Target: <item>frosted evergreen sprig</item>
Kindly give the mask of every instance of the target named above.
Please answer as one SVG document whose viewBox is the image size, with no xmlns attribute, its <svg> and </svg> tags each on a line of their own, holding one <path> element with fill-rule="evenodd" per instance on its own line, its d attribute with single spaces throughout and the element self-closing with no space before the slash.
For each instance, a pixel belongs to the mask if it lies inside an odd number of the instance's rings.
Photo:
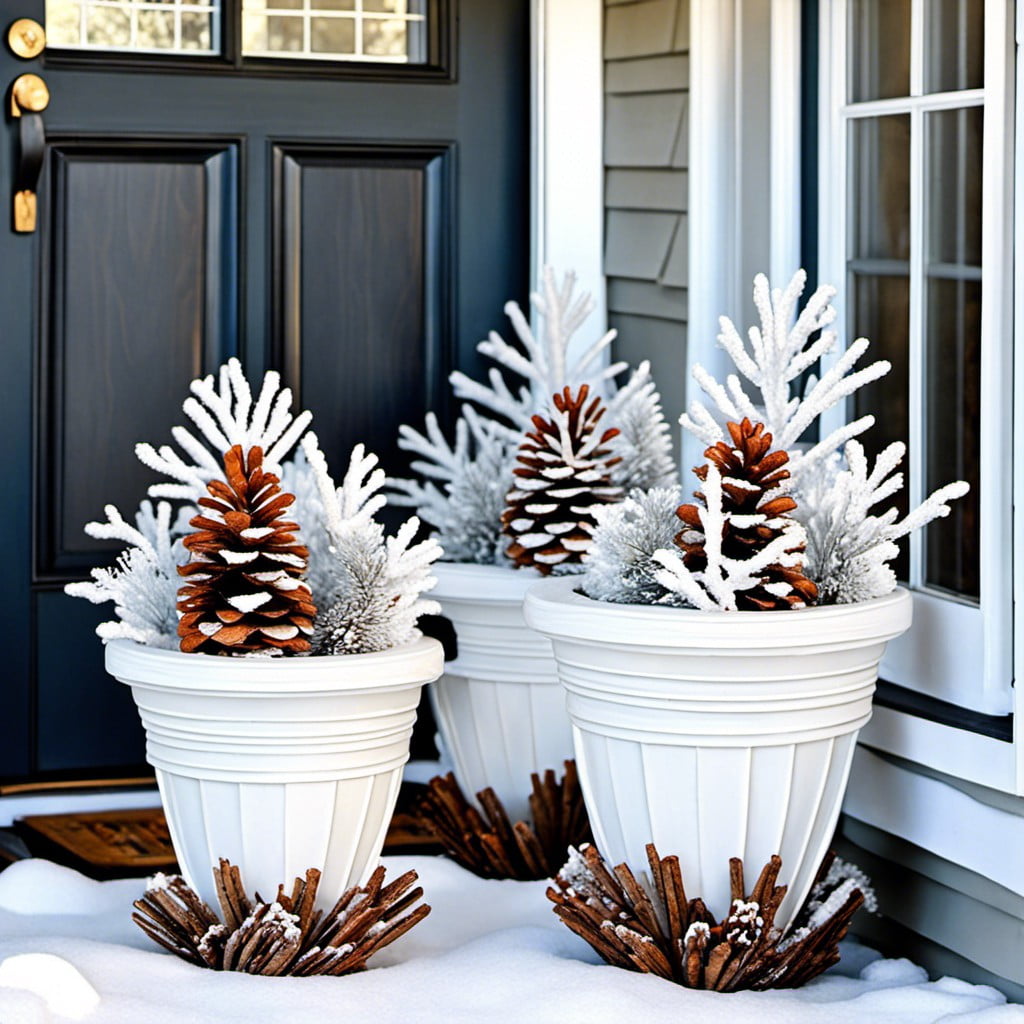
<svg viewBox="0 0 1024 1024">
<path fill-rule="evenodd" d="M 612 469 L 612 481 L 626 492 L 633 489 L 668 488 L 679 485 L 678 466 L 673 458 L 670 429 L 661 405 L 661 398 L 650 372 L 650 362 L 645 360 L 639 364 L 628 382 L 613 395 L 608 404 L 608 422 L 618 428 L 619 434 L 610 442 L 613 453 L 621 459 Z"/>
<path fill-rule="evenodd" d="M 467 404 L 456 422 L 454 445 L 449 445 L 433 413 L 427 413 L 425 434 L 405 425 L 400 428 L 399 447 L 418 455 L 411 468 L 424 479 L 390 479 L 391 497 L 395 504 L 417 508 L 421 518 L 433 527 L 448 561 L 490 564 L 504 561 L 500 519 L 511 483 L 517 445 L 495 421 L 485 418 Z"/>
<path fill-rule="evenodd" d="M 699 364 L 694 367 L 693 375 L 724 421 L 739 422 L 743 417 L 763 422 L 778 447 L 790 452 L 791 487 L 799 490 L 801 477 L 820 461 L 871 426 L 875 418 L 869 414 L 838 427 L 801 454 L 794 446 L 812 423 L 859 388 L 889 372 L 891 364 L 881 359 L 859 370 L 853 370 L 870 343 L 858 337 L 819 379 L 809 380 L 804 397 L 791 395 L 792 385 L 821 358 L 836 349 L 836 331 L 828 329 L 837 315 L 831 303 L 836 288 L 823 284 L 812 295 L 797 318 L 795 309 L 806 282 L 806 273 L 801 269 L 796 273 L 784 291 L 770 288 L 767 278 L 761 273 L 754 280 L 754 300 L 762 325 L 748 329 L 749 351 L 731 319 L 721 316 L 718 341 L 739 372 L 728 374 L 724 386 Z M 679 422 L 709 446 L 726 438 L 721 424 L 707 407 L 695 400 Z M 758 390 L 753 397 L 741 380 L 741 376 Z M 815 342 L 810 339 L 816 331 L 822 332 Z"/>
<path fill-rule="evenodd" d="M 178 646 L 176 600 L 180 580 L 176 566 L 188 558 L 180 540 L 189 532 L 188 520 L 196 510 L 183 508 L 173 521 L 171 504 L 161 500 L 154 509 L 150 501 L 144 499 L 135 515 L 135 527 L 125 521 L 115 506 L 105 505 L 106 522 L 89 522 L 84 531 L 93 538 L 122 541 L 126 546 L 113 568 L 92 568 L 90 580 L 67 584 L 64 589 L 67 595 L 84 598 L 95 605 L 113 601 L 117 618 L 100 624 L 96 633 L 104 642 L 121 637 L 166 650 Z"/>
<path fill-rule="evenodd" d="M 247 453 L 252 446 L 262 447 L 264 454 L 264 464 L 268 472 L 279 473 L 281 463 L 309 425 L 312 413 L 304 411 L 295 416 L 291 411 L 292 397 L 290 388 L 280 388 L 280 378 L 276 371 L 267 371 L 256 403 L 238 359 L 232 358 L 219 369 L 216 379 L 213 374 L 190 382 L 191 396 L 183 403 L 183 412 L 191 420 L 196 433 L 180 425 L 171 429 L 172 436 L 184 453 L 184 457 L 167 444 L 156 448 L 145 442 L 136 445 L 134 452 L 143 464 L 176 482 L 160 482 L 149 487 L 151 497 L 184 499 L 193 503 L 206 493 L 206 484 L 222 476 L 222 454 L 237 443 Z"/>
<path fill-rule="evenodd" d="M 432 564 L 442 553 L 435 539 L 413 543 L 420 521 L 413 515 L 393 537 L 385 538 L 382 526 L 374 517 L 387 501 L 379 492 L 386 479 L 375 455 L 367 453 L 361 443 L 353 449 L 348 469 L 339 488 L 334 483 L 314 433 L 308 433 L 301 444 L 319 492 L 324 524 L 330 543 L 329 581 L 322 596 L 313 649 L 323 654 L 370 653 L 408 642 L 415 637 L 417 617 L 439 611 L 438 604 L 420 596 L 437 582 L 430 574 Z"/>
<path fill-rule="evenodd" d="M 890 593 L 896 586 L 896 576 L 888 563 L 898 554 L 896 541 L 951 511 L 948 503 L 966 494 L 970 485 L 960 480 L 939 488 L 900 521 L 895 506 L 875 515 L 871 510 L 903 488 L 903 474 L 896 471 L 906 454 L 903 442 L 893 442 L 879 454 L 872 468 L 860 442 L 854 439 L 845 444 L 846 469 L 842 469 L 838 452 L 805 482 L 802 502 L 793 515 L 804 522 L 807 534 L 806 573 L 818 583 L 820 596 L 825 603 L 853 603 Z"/>
<path fill-rule="evenodd" d="M 597 522 L 585 566 L 582 587 L 585 593 L 593 599 L 618 603 L 650 604 L 655 603 L 673 603 L 673 594 L 655 577 L 662 567 L 653 558 L 655 551 L 671 548 L 680 524 L 675 512 L 680 503 L 681 492 L 678 486 L 652 488 L 648 491 L 637 489 L 628 494 L 624 501 L 595 509 L 594 515 Z"/>
<path fill-rule="evenodd" d="M 707 567 L 695 572 L 687 568 L 678 550 L 668 547 L 654 552 L 652 558 L 660 567 L 655 573 L 655 580 L 694 608 L 707 611 L 737 609 L 737 595 L 761 586 L 764 571 L 770 566 L 799 569 L 803 561 L 802 546 L 806 540 L 804 527 L 790 516 L 761 517 L 763 524 L 779 531 L 771 541 L 744 559 L 731 558 L 723 553 L 722 542 L 727 523 L 731 520 L 743 528 L 749 528 L 757 517 L 752 515 L 736 516 L 723 510 L 723 479 L 716 465 L 709 462 L 703 488 L 705 507 L 698 509 Z"/>
</svg>

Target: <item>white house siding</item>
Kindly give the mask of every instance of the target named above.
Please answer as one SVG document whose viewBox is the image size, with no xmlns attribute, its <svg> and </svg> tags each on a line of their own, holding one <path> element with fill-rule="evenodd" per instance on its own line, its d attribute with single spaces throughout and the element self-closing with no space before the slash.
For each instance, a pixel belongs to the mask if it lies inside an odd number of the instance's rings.
<svg viewBox="0 0 1024 1024">
<path fill-rule="evenodd" d="M 614 354 L 632 364 L 650 358 L 669 420 L 674 423 L 684 408 L 687 259 L 687 126 L 689 67 L 689 0 L 606 0 L 604 44 L 605 68 L 605 233 L 604 256 L 609 326 L 619 331 Z"/>
</svg>

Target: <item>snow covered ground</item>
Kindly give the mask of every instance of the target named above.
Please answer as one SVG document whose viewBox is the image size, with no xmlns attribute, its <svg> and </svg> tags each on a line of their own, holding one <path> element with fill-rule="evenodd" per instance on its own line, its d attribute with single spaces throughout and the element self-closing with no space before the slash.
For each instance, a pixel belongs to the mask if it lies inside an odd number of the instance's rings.
<svg viewBox="0 0 1024 1024">
<path fill-rule="evenodd" d="M 192 967 L 153 946 L 130 920 L 131 903 L 144 889 L 141 879 L 99 883 L 45 861 L 22 861 L 0 874 L 0 1024 L 56 1024 L 81 1020 L 103 1024 L 332 1024 L 515 1022 L 519 1024 L 598 1024 L 621 1021 L 784 1024 L 922 1024 L 941 1021 L 947 1024 L 1024 1024 L 1024 1007 L 1007 1005 L 998 991 L 948 978 L 929 983 L 923 970 L 904 960 L 881 960 L 872 950 L 847 942 L 841 967 L 796 992 L 721 994 L 687 991 L 659 979 L 607 967 L 556 919 L 544 895 L 545 884 L 479 880 L 446 860 L 429 857 L 386 857 L 390 878 L 413 866 L 419 873 L 433 911 L 424 922 L 372 961 L 369 972 L 340 978 L 266 978 L 216 973 Z"/>
</svg>

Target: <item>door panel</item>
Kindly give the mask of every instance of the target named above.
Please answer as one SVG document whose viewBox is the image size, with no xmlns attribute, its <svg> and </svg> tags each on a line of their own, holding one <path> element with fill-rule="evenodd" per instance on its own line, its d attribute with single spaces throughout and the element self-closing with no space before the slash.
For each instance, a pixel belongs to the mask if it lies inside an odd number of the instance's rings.
<svg viewBox="0 0 1024 1024">
<path fill-rule="evenodd" d="M 327 458 L 339 476 L 350 447 L 371 437 L 380 439 L 374 448 L 384 466 L 398 465 L 401 457 L 393 425 L 409 418 L 418 423 L 430 407 L 443 406 L 446 389 L 436 387 L 443 367 L 452 366 L 452 353 L 446 343 L 455 280 L 446 261 L 452 250 L 450 146 L 309 146 L 278 144 L 274 148 L 275 237 L 277 241 L 282 352 L 279 360 L 302 405 L 312 409 Z"/>
<path fill-rule="evenodd" d="M 425 65 L 342 67 L 234 60 L 54 51 L 27 62 L 0 48 L 0 72 L 5 86 L 24 71 L 44 77 L 52 99 L 44 117 L 49 147 L 39 190 L 39 230 L 15 235 L 8 217 L 0 227 L 0 300 L 5 371 L 0 376 L 3 493 L 0 551 L 11 582 L 0 593 L 7 648 L 0 697 L 0 782 L 139 773 L 142 737 L 126 690 L 105 676 L 95 624 L 111 612 L 62 595 L 61 586 L 113 554 L 80 532 L 111 501 L 131 515 L 148 478 L 131 453 L 137 440 L 165 441 L 179 414 L 187 380 L 237 352 L 252 378 L 275 366 L 316 415 L 316 427 L 337 475 L 352 443 L 365 440 L 392 475 L 406 468 L 395 442 L 400 421 L 419 422 L 426 408 L 446 409 L 450 369 L 480 370 L 475 344 L 499 321 L 506 298 L 526 299 L 528 268 L 528 6 L 525 0 L 474 0 L 460 6 L 430 0 L 429 9 L 451 19 L 431 25 L 430 60 Z M 7 120 L 8 144 L 0 161 L 0 201 L 10 207 L 17 155 L 17 123 Z M 44 0 L 25 0 L 7 15 L 44 21 Z M 229 17 L 224 39 L 237 42 L 237 21 Z"/>
<path fill-rule="evenodd" d="M 55 142 L 50 149 L 51 178 L 43 223 L 50 273 L 43 290 L 41 401 L 37 407 L 39 499 L 37 581 L 69 579 L 119 550 L 116 544 L 87 537 L 81 528 L 111 502 L 128 515 L 155 476 L 129 455 L 134 440 L 162 442 L 170 426 L 181 419 L 180 407 L 189 380 L 231 351 L 237 292 L 237 146 L 192 145 L 175 151 L 171 142 L 155 145 L 141 140 L 136 143 L 90 141 L 87 145 Z M 154 424 L 168 425 L 153 437 Z"/>
</svg>

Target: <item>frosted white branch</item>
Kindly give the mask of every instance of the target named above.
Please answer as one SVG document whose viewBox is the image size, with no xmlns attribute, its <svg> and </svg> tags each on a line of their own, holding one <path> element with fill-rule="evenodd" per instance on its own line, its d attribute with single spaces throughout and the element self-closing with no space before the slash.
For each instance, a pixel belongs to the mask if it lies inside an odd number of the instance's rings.
<svg viewBox="0 0 1024 1024">
<path fill-rule="evenodd" d="M 251 390 L 238 360 L 233 357 L 214 374 L 191 382 L 191 395 L 183 403 L 183 410 L 195 430 L 179 425 L 172 429 L 172 437 L 188 458 L 183 458 L 169 444 L 156 448 L 145 442 L 137 444 L 135 450 L 140 462 L 173 481 L 154 484 L 149 489 L 150 496 L 184 499 L 194 503 L 205 493 L 208 482 L 222 475 L 222 455 L 236 443 L 246 450 L 257 445 L 264 450 L 264 467 L 268 472 L 281 473 L 281 463 L 309 425 L 312 416 L 307 410 L 294 416 L 291 410 L 292 396 L 289 388 L 281 389 L 279 375 L 274 371 L 267 372 L 254 407 Z"/>
<path fill-rule="evenodd" d="M 903 476 L 896 471 L 905 454 L 905 445 L 896 441 L 880 453 L 871 469 L 861 443 L 854 439 L 845 444 L 845 470 L 837 452 L 805 479 L 795 516 L 804 522 L 808 536 L 805 573 L 817 582 L 821 603 L 850 603 L 881 596 L 894 590 L 897 580 L 889 563 L 898 555 L 897 540 L 950 512 L 949 503 L 968 492 L 969 484 L 959 480 L 936 490 L 901 521 L 894 506 L 877 515 L 871 510 L 903 488 Z"/>
<path fill-rule="evenodd" d="M 779 532 L 768 544 L 752 553 L 748 559 L 732 559 L 722 552 L 722 537 L 727 523 L 737 517 L 723 510 L 722 477 L 716 465 L 709 463 L 702 488 L 706 507 L 698 509 L 707 566 L 701 571 L 690 571 L 677 547 L 656 550 L 651 558 L 661 567 L 653 574 L 657 582 L 692 606 L 701 610 L 737 610 L 737 595 L 762 585 L 766 569 L 772 565 L 795 567 L 802 563 L 803 557 L 799 550 L 806 540 L 803 526 L 793 518 L 781 517 L 770 520 L 762 514 L 738 516 L 737 527 L 748 528 L 755 525 L 754 519 L 770 525 Z"/>
<path fill-rule="evenodd" d="M 764 423 L 776 446 L 790 452 L 791 487 L 799 490 L 801 477 L 832 452 L 871 425 L 865 417 L 834 431 L 803 454 L 795 448 L 803 434 L 822 414 L 843 401 L 857 389 L 890 371 L 890 364 L 883 359 L 855 372 L 854 368 L 868 347 L 866 339 L 857 339 L 801 397 L 792 396 L 792 388 L 800 376 L 836 346 L 836 332 L 827 329 L 837 316 L 831 302 L 836 290 L 825 284 L 816 290 L 797 317 L 795 311 L 806 282 L 806 273 L 799 269 L 784 290 L 771 289 L 764 274 L 754 280 L 754 300 L 761 326 L 749 328 L 749 351 L 732 320 L 722 316 L 718 340 L 739 373 L 728 377 L 724 386 L 699 365 L 694 367 L 693 376 L 710 400 L 721 421 L 699 402 L 694 402 L 679 422 L 709 446 L 725 438 L 723 423 L 747 418 Z M 756 397 L 746 390 L 744 379 L 756 389 Z M 811 336 L 820 330 L 822 335 L 812 342 Z"/>
<path fill-rule="evenodd" d="M 180 539 L 188 532 L 188 519 L 196 513 L 194 508 L 182 509 L 173 521 L 171 504 L 162 501 L 154 508 L 150 501 L 144 499 L 135 515 L 135 527 L 125 521 L 114 505 L 105 506 L 106 522 L 89 522 L 84 531 L 93 538 L 120 540 L 127 545 L 112 568 L 92 568 L 90 580 L 65 585 L 65 592 L 71 596 L 81 597 L 95 604 L 114 602 L 116 619 L 99 624 L 97 634 L 104 641 L 123 637 L 150 646 L 162 648 L 177 648 L 177 593 L 180 581 L 176 566 L 189 560 Z"/>
</svg>

